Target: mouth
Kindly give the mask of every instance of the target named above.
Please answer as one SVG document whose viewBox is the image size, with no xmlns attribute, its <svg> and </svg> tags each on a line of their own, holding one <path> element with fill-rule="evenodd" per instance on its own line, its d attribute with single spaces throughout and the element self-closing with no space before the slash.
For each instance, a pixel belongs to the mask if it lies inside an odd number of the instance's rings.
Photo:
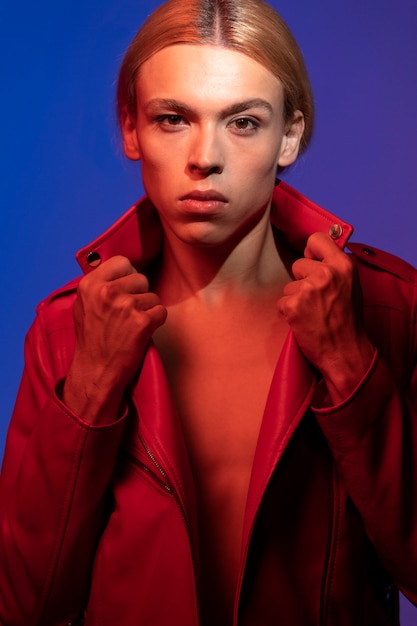
<svg viewBox="0 0 417 626">
<path fill-rule="evenodd" d="M 180 198 L 181 201 L 193 200 L 205 202 L 216 201 L 223 202 L 227 202 L 227 198 L 222 194 L 214 190 L 202 191 L 196 190 L 185 195 Z"/>
<path fill-rule="evenodd" d="M 202 216 L 206 215 L 215 214 L 221 211 L 229 200 L 222 194 L 214 190 L 203 191 L 195 190 L 181 197 L 180 200 L 182 206 L 186 213 L 198 215 Z"/>
</svg>

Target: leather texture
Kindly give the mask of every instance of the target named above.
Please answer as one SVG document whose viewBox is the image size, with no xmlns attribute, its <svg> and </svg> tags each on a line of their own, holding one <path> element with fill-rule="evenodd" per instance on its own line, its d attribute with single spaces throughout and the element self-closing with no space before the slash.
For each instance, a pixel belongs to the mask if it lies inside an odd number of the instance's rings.
<svg viewBox="0 0 417 626">
<path fill-rule="evenodd" d="M 398 588 L 417 604 L 417 477 L 416 270 L 398 258 L 365 245 L 347 243 L 353 228 L 302 196 L 283 182 L 275 188 L 271 220 L 301 256 L 308 234 L 337 226 L 339 246 L 347 245 L 357 264 L 364 297 L 364 322 L 376 349 L 371 367 L 351 396 L 339 406 L 330 406 L 317 374 L 302 355 L 292 334 L 288 336 L 277 364 L 265 412 L 253 467 L 245 519 L 240 581 L 236 597 L 235 624 L 241 626 L 398 626 Z M 25 342 L 25 367 L 7 439 L 0 484 L 0 623 L 6 626 L 75 624 L 82 615 L 86 626 L 197 626 L 204 623 L 199 613 L 196 502 L 193 479 L 180 426 L 159 354 L 151 342 L 138 376 L 126 395 L 123 412 L 104 427 L 92 427 L 70 412 L 60 400 L 60 391 L 73 355 L 75 339 L 72 313 L 78 278 L 43 300 Z M 159 254 L 163 234 L 155 211 L 146 198 L 76 256 L 84 272 L 91 271 L 87 256 L 95 251 L 103 261 L 116 254 L 125 254 L 143 272 Z"/>
</svg>

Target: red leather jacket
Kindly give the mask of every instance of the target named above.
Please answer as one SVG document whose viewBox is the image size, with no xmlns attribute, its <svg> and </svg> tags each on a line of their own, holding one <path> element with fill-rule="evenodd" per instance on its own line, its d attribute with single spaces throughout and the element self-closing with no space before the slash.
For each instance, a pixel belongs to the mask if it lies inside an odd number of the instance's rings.
<svg viewBox="0 0 417 626">
<path fill-rule="evenodd" d="M 416 274 L 413 268 L 396 257 L 353 243 L 350 249 L 356 261 L 363 290 L 365 323 L 376 350 L 372 366 L 351 396 L 339 406 L 327 406 L 316 371 L 303 358 L 291 333 L 282 351 L 273 380 L 259 438 L 246 510 L 240 581 L 236 600 L 235 623 L 241 626 L 381 626 L 398 624 L 398 588 L 417 603 L 417 488 Z M 73 306 L 77 285 L 75 281 L 57 291 L 40 304 L 25 344 L 26 364 L 7 441 L 0 486 L 0 623 L 7 626 L 72 624 L 85 611 L 85 626 L 195 626 L 199 625 L 197 530 L 193 481 L 180 428 L 159 356 L 151 343 L 137 379 L 126 396 L 125 412 L 109 425 L 96 428 L 85 423 L 60 403 L 59 394 L 74 348 Z M 160 248 L 162 232 L 155 212 L 146 198 L 78 256 L 82 268 L 116 254 L 125 254 L 144 272 Z M 330 230 L 343 247 L 353 229 L 282 183 L 275 190 L 272 222 L 287 237 L 288 245 L 302 251 L 309 233 Z"/>
</svg>

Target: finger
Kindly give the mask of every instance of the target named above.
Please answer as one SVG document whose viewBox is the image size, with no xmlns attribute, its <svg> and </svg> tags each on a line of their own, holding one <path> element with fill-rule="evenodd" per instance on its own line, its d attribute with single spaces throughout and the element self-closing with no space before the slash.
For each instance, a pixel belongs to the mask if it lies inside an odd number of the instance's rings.
<svg viewBox="0 0 417 626">
<path fill-rule="evenodd" d="M 102 302 L 105 306 L 112 307 L 116 301 L 129 302 L 130 298 L 138 294 L 142 295 L 148 293 L 148 282 L 145 276 L 137 273 L 109 280 L 96 280 L 92 279 L 88 282 L 84 280 L 80 282 L 79 289 L 79 294 L 86 302 L 91 301 Z M 92 275 L 88 275 L 87 278 Z"/>
<path fill-rule="evenodd" d="M 151 317 L 155 329 L 161 325 L 166 321 L 167 317 L 167 310 L 162 304 L 158 304 L 149 309 L 148 308 L 148 313 Z"/>
<path fill-rule="evenodd" d="M 277 306 L 278 312 L 284 319 L 288 321 L 289 313 L 288 303 L 291 297 L 284 295 L 277 302 Z"/>
<path fill-rule="evenodd" d="M 295 261 L 292 266 L 292 272 L 296 280 L 300 280 L 306 278 L 315 272 L 320 264 L 320 261 L 309 258 L 302 258 Z"/>
<path fill-rule="evenodd" d="M 123 276 L 119 278 L 113 280 L 110 284 L 117 285 L 117 288 L 122 292 L 133 294 L 140 294 L 148 292 L 149 288 L 149 283 L 147 278 L 145 275 L 135 272 L 135 273 Z"/>
<path fill-rule="evenodd" d="M 104 281 L 109 280 L 107 281 L 116 280 L 122 277 L 138 273 L 128 258 L 120 255 L 117 255 L 104 262 L 99 266 L 92 273 L 87 275 L 88 277 L 100 279 Z"/>
<path fill-rule="evenodd" d="M 298 292 L 300 288 L 300 284 L 299 281 L 295 280 L 290 282 L 285 285 L 282 292 L 283 296 L 290 296 Z"/>
<path fill-rule="evenodd" d="M 331 262 L 336 258 L 340 258 L 340 256 L 345 254 L 330 237 L 329 235 L 321 232 L 315 232 L 308 238 L 304 254 L 305 258 L 326 262 Z"/>
<path fill-rule="evenodd" d="M 161 304 L 157 304 L 149 307 L 145 310 L 141 310 L 140 313 L 142 315 L 146 315 L 148 320 L 148 324 L 150 328 L 151 333 L 164 323 L 167 317 L 167 311 L 165 307 Z"/>
<path fill-rule="evenodd" d="M 159 297 L 155 294 L 151 292 L 146 292 L 133 296 L 134 302 L 134 306 L 137 311 L 145 311 L 160 305 L 160 301 Z"/>
</svg>

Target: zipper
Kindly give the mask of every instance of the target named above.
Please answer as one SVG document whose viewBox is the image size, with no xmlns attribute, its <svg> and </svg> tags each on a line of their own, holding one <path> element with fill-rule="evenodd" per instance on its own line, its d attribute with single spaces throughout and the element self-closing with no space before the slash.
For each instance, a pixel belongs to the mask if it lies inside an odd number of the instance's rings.
<svg viewBox="0 0 417 626">
<path fill-rule="evenodd" d="M 195 565 L 196 561 L 195 555 L 195 551 L 192 538 L 191 531 L 187 516 L 179 496 L 175 489 L 173 487 L 165 471 L 150 449 L 145 442 L 140 434 L 138 434 L 139 439 L 150 460 L 159 473 L 160 477 L 153 474 L 148 466 L 140 462 L 131 454 L 127 454 L 131 460 L 137 467 L 150 474 L 152 474 L 153 478 L 169 493 L 174 497 L 180 512 L 186 531 L 190 548 L 192 566 L 195 590 L 196 598 L 196 608 L 198 625 L 201 623 L 200 616 L 200 606 L 198 588 L 199 590 L 198 578 Z"/>
<path fill-rule="evenodd" d="M 151 476 L 156 483 L 163 489 L 167 492 L 173 495 L 173 491 L 167 480 L 166 475 L 162 470 L 162 467 L 159 472 L 162 476 L 155 475 L 148 466 L 140 461 L 132 454 L 128 452 L 125 452 L 125 456 L 140 470 Z"/>
</svg>

